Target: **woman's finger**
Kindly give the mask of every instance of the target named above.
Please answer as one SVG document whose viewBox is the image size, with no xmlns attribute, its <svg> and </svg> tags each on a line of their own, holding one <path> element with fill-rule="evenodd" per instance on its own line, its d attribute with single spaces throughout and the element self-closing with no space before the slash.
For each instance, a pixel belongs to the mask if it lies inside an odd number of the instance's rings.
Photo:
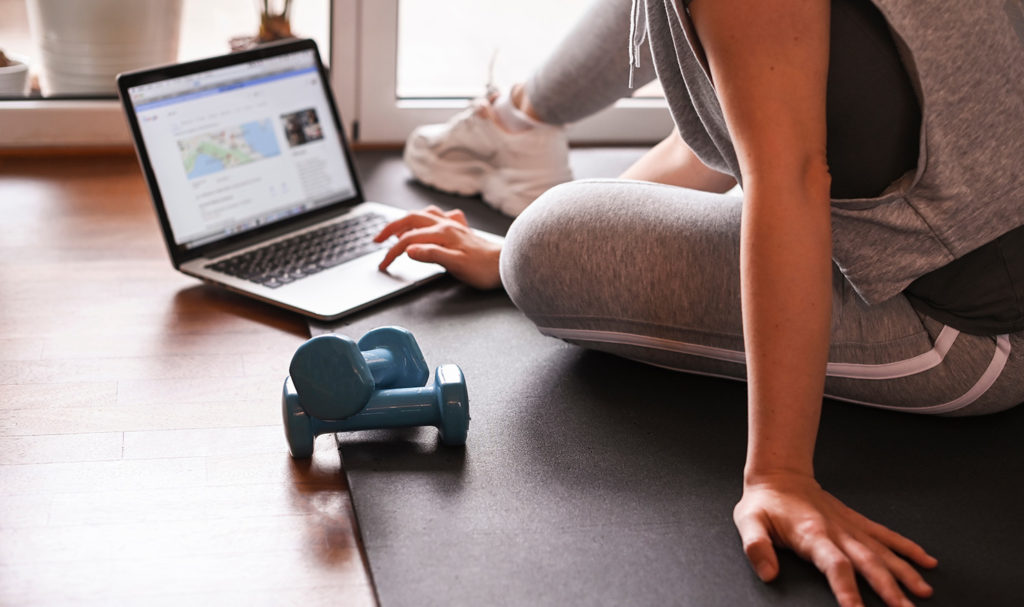
<svg viewBox="0 0 1024 607">
<path fill-rule="evenodd" d="M 880 556 L 888 569 L 903 586 L 919 597 L 926 598 L 932 595 L 933 589 L 924 579 L 920 572 L 909 563 L 894 552 L 888 547 L 869 535 L 866 535 L 857 539 L 862 543 Z"/>
<path fill-rule="evenodd" d="M 845 513 L 852 521 L 856 525 L 865 530 L 868 535 L 895 552 L 908 558 L 918 565 L 927 568 L 932 568 L 938 565 L 937 559 L 929 554 L 919 544 L 879 523 L 872 520 L 849 508 L 845 508 Z"/>
<path fill-rule="evenodd" d="M 428 228 L 421 228 L 408 231 L 403 234 L 399 239 L 387 252 L 384 258 L 379 265 L 379 269 L 383 271 L 399 256 L 407 250 L 410 245 L 417 244 L 438 244 L 443 245 L 448 244 L 448 239 L 445 232 L 441 231 L 432 230 Z"/>
<path fill-rule="evenodd" d="M 418 211 L 407 215 L 386 225 L 374 239 L 375 242 L 382 242 L 393 236 L 400 236 L 408 231 L 435 225 L 438 223 L 439 216 L 429 214 L 425 211 Z"/>
<path fill-rule="evenodd" d="M 910 603 L 881 555 L 848 534 L 842 534 L 836 540 L 840 549 L 847 555 L 857 571 L 862 575 L 881 598 L 891 607 L 907 607 Z"/>
<path fill-rule="evenodd" d="M 779 568 L 777 559 L 767 525 L 763 519 L 756 514 L 750 514 L 734 513 L 734 522 L 740 535 L 746 556 L 760 579 L 765 582 L 771 581 L 777 576 Z"/>
<path fill-rule="evenodd" d="M 457 274 L 460 264 L 463 260 L 464 254 L 461 252 L 446 248 L 436 244 L 430 243 L 410 245 L 405 252 L 410 258 L 422 262 L 439 264 Z"/>
<path fill-rule="evenodd" d="M 461 209 L 454 209 L 444 213 L 445 217 L 454 221 L 460 223 L 465 226 L 468 226 L 468 221 L 464 213 Z"/>
<path fill-rule="evenodd" d="M 832 591 L 841 607 L 862 607 L 863 605 L 857 586 L 854 566 L 850 559 L 825 535 L 820 535 L 809 541 L 808 552 L 805 556 L 825 575 Z"/>
<path fill-rule="evenodd" d="M 468 226 L 468 222 L 463 211 L 459 209 L 453 209 L 448 211 L 444 211 L 438 207 L 433 205 L 430 205 L 422 211 L 430 215 L 455 221 L 465 226 Z"/>
</svg>

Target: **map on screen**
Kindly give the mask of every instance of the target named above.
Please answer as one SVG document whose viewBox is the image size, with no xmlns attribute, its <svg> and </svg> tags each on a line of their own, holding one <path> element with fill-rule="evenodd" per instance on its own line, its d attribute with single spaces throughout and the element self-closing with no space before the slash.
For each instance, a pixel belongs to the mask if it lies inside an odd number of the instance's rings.
<svg viewBox="0 0 1024 607">
<path fill-rule="evenodd" d="M 188 179 L 192 180 L 222 171 L 226 169 L 279 155 L 280 150 L 269 118 L 265 120 L 249 122 L 226 129 L 189 137 L 178 141 L 178 146 L 181 153 Z"/>
</svg>

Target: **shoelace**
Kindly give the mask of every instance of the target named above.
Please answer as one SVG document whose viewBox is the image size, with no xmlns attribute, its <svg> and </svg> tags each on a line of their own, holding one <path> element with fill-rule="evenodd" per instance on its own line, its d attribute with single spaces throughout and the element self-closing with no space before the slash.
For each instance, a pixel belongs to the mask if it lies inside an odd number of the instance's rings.
<svg viewBox="0 0 1024 607">
<path fill-rule="evenodd" d="M 500 95 L 500 90 L 495 83 L 494 78 L 496 60 L 500 49 L 495 47 L 490 58 L 488 66 L 488 73 L 485 91 L 485 95 L 487 99 Z"/>
<path fill-rule="evenodd" d="M 641 47 L 646 39 L 648 31 L 648 27 L 646 15 L 646 0 L 632 0 L 631 7 L 631 15 L 629 49 L 629 64 L 630 62 L 628 88 L 634 89 L 634 70 L 640 67 L 640 53 Z"/>
</svg>

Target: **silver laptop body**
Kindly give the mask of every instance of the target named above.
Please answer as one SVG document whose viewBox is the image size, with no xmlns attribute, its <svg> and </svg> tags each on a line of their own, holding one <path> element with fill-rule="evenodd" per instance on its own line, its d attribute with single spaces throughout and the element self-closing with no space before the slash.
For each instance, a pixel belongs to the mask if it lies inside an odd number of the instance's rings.
<svg viewBox="0 0 1024 607">
<path fill-rule="evenodd" d="M 338 265 L 319 263 L 276 280 L 244 278 L 223 269 L 234 264 L 225 260 L 315 231 L 327 225 L 373 217 L 374 227 L 401 217 L 408 212 L 390 205 L 365 201 L 318 50 L 312 40 L 298 40 L 210 59 L 123 74 L 118 77 L 118 88 L 174 267 L 189 275 L 321 320 L 331 320 L 368 306 L 434 278 L 445 271 L 440 266 L 415 262 L 402 255 L 384 274 L 376 269 L 385 252 L 378 247 Z"/>
</svg>

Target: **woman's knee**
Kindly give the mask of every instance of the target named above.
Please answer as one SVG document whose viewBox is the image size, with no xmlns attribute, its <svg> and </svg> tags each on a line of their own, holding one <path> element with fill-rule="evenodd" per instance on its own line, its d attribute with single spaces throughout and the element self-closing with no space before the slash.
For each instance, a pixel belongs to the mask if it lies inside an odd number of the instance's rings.
<svg viewBox="0 0 1024 607">
<path fill-rule="evenodd" d="M 550 314 L 569 315 L 648 316 L 673 306 L 685 311 L 698 305 L 690 301 L 712 292 L 716 294 L 732 291 L 729 268 L 737 266 L 740 199 L 652 183 L 621 180 L 584 180 L 556 186 L 533 203 L 510 227 L 501 261 L 502 280 L 512 300 L 529 316 Z"/>
<path fill-rule="evenodd" d="M 575 261 L 574 242 L 580 233 L 590 231 L 579 225 L 583 219 L 575 210 L 586 202 L 587 187 L 580 187 L 578 181 L 554 187 L 533 202 L 514 222 L 507 233 L 500 261 L 500 269 L 502 282 L 511 299 L 521 308 L 530 308 L 530 302 L 538 297 L 549 295 L 553 284 L 560 282 L 571 269 L 571 264 Z"/>
</svg>

